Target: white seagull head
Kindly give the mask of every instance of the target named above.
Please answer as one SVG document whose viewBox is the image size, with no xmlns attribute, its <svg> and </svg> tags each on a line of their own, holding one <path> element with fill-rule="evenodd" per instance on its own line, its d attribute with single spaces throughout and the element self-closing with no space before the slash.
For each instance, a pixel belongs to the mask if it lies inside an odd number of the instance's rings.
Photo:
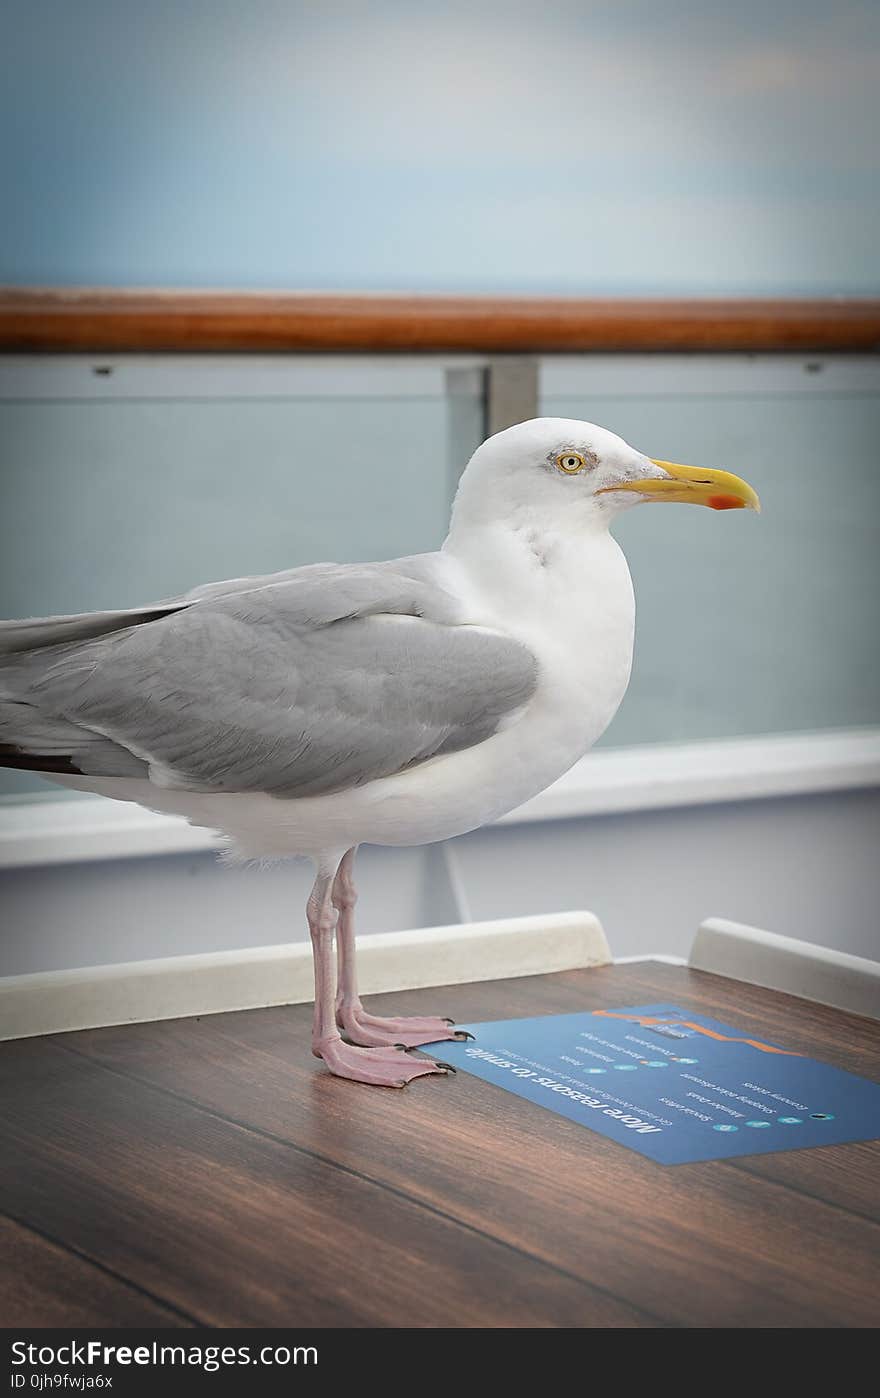
<svg viewBox="0 0 880 1398">
<path fill-rule="evenodd" d="M 612 432 L 597 425 L 573 419 L 545 417 L 519 423 L 489 438 L 475 451 L 461 479 L 455 507 L 455 518 L 471 523 L 499 521 L 506 523 L 527 522 L 567 533 L 593 522 L 606 527 L 619 511 L 641 502 L 660 501 L 702 504 L 718 510 L 746 508 L 760 510 L 758 496 L 747 483 L 729 472 L 657 460 L 641 454 Z"/>
</svg>

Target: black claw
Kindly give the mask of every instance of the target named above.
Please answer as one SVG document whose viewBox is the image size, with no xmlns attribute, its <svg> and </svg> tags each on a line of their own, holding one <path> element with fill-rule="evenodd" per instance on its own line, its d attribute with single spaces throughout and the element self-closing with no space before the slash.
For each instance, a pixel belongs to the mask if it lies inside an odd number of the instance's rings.
<svg viewBox="0 0 880 1398">
<path fill-rule="evenodd" d="M 392 1046 L 398 1049 L 403 1050 L 405 1052 L 409 1052 L 409 1046 L 402 1043 L 396 1043 Z"/>
<path fill-rule="evenodd" d="M 457 1070 L 454 1066 L 446 1062 L 436 1061 L 436 1066 L 449 1072 L 456 1074 Z"/>
<path fill-rule="evenodd" d="M 453 1027 L 456 1022 L 452 1019 L 448 1017 L 444 1017 L 442 1021 Z"/>
<path fill-rule="evenodd" d="M 453 1037 L 457 1041 L 461 1041 L 474 1040 L 476 1036 L 468 1031 L 461 1030 L 457 1030 Z"/>
</svg>

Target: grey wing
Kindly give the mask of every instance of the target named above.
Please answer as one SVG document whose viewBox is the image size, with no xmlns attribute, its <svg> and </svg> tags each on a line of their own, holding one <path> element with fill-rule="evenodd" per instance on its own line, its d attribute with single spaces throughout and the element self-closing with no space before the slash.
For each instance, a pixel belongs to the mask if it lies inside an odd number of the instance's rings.
<svg viewBox="0 0 880 1398">
<path fill-rule="evenodd" d="M 240 592 L 214 591 L 158 619 L 93 640 L 19 655 L 0 668 L 0 735 L 33 752 L 40 741 L 55 757 L 87 775 L 148 775 L 160 785 L 210 792 L 262 791 L 289 798 L 325 794 L 396 773 L 423 761 L 485 741 L 530 699 L 538 679 L 533 653 L 507 635 L 458 623 L 456 598 L 439 583 L 426 559 L 387 565 L 307 568 Z"/>
</svg>

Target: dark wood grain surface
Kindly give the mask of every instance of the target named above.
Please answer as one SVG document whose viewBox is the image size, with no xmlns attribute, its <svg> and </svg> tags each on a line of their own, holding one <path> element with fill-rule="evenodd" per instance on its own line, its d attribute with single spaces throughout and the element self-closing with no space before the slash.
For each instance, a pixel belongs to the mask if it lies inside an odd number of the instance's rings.
<svg viewBox="0 0 880 1398">
<path fill-rule="evenodd" d="M 667 1168 L 470 1075 L 419 1080 L 401 1093 L 335 1080 L 308 1054 L 310 1006 L 296 1006 L 67 1034 L 0 1045 L 0 1203 L 9 1220 L 0 1234 L 0 1314 L 22 1324 L 578 1327 L 689 1326 L 870 1326 L 880 1319 L 880 1142 L 866 1143 Z M 376 997 L 371 1003 L 401 1012 L 437 1009 L 465 1022 L 671 999 L 751 1028 L 850 1070 L 880 1079 L 880 1030 L 870 1021 L 681 967 L 638 964 Z"/>
<path fill-rule="evenodd" d="M 4 1283 L 0 1284 L 0 1327 L 20 1327 L 46 1323 L 44 1317 L 60 1316 L 59 1323 L 73 1327 L 87 1326 L 99 1319 L 108 1326 L 170 1328 L 190 1325 L 189 1321 L 120 1277 L 79 1255 L 68 1246 L 58 1244 L 6 1217 L 0 1217 L 0 1256 Z"/>
<path fill-rule="evenodd" d="M 347 294 L 33 287 L 0 289 L 0 349 L 19 351 L 151 352 L 262 351 L 482 352 L 487 353 L 606 351 L 871 351 L 880 348 L 880 299 L 819 299 L 655 299 L 403 294 Z"/>
</svg>

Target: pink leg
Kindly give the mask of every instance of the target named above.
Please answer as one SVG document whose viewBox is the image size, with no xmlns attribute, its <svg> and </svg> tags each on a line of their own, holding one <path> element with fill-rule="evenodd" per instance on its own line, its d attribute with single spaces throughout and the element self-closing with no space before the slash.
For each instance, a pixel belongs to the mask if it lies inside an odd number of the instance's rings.
<svg viewBox="0 0 880 1398">
<path fill-rule="evenodd" d="M 365 1011 L 357 991 L 354 912 L 357 896 L 353 878 L 355 847 L 347 852 L 340 863 L 332 889 L 332 903 L 338 914 L 336 934 L 338 963 L 338 984 L 336 1002 L 336 1023 L 354 1043 L 367 1046 L 401 1045 L 412 1047 L 444 1040 L 460 1039 L 471 1036 L 453 1030 L 451 1020 L 434 1017 L 407 1017 L 385 1018 L 372 1015 Z"/>
<path fill-rule="evenodd" d="M 340 1035 L 334 1019 L 332 946 L 335 918 L 331 897 L 334 874 L 332 868 L 320 867 L 307 907 L 307 915 L 313 948 L 315 975 L 315 1003 L 312 1042 L 312 1052 L 324 1061 L 334 1075 L 370 1084 L 399 1087 L 419 1076 L 436 1073 L 447 1074 L 448 1066 L 427 1058 L 415 1059 L 408 1056 L 403 1048 L 363 1048 L 344 1043 Z"/>
</svg>

